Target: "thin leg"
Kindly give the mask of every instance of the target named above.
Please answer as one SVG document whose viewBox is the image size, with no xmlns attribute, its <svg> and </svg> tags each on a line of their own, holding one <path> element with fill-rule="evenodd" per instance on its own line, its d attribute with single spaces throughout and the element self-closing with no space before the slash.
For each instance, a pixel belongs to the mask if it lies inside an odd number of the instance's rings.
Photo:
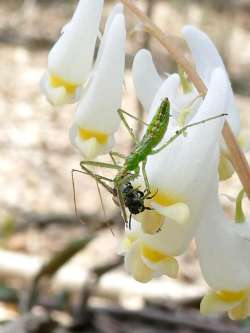
<svg viewBox="0 0 250 333">
<path fill-rule="evenodd" d="M 106 163 L 94 161 L 85 161 L 85 160 L 80 162 L 81 168 L 84 165 L 88 165 L 92 166 L 101 167 L 105 168 L 112 169 L 120 170 L 122 167 L 118 165 L 115 165 L 110 163 Z"/>
<path fill-rule="evenodd" d="M 119 188 L 117 189 L 117 193 L 119 204 L 121 209 L 122 215 L 123 220 L 124 220 L 126 226 L 128 223 L 127 216 L 125 206 L 124 200 L 121 192 Z"/>
<path fill-rule="evenodd" d="M 122 109 L 118 109 L 118 112 L 120 112 L 127 115 L 128 116 L 136 120 L 146 126 L 149 126 L 149 124 L 148 124 L 142 120 L 135 116 Z"/>
<path fill-rule="evenodd" d="M 94 173 L 90 170 L 82 163 L 84 161 L 81 161 L 80 164 L 81 167 L 84 171 L 86 173 L 92 177 L 92 178 L 96 179 L 99 183 L 100 184 L 109 192 L 113 195 L 114 195 L 114 189 L 101 180 L 99 176 L 99 180 L 98 177 L 96 177 L 95 173 Z M 79 173 L 79 170 L 78 171 Z"/>
<path fill-rule="evenodd" d="M 132 214 L 130 214 L 129 219 L 129 223 L 128 224 L 129 230 L 131 230 L 131 226 Z"/>
<path fill-rule="evenodd" d="M 151 154 L 156 154 L 158 153 L 165 148 L 170 144 L 178 137 L 182 134 L 185 134 L 185 131 L 189 128 L 193 127 L 197 125 L 203 124 L 211 120 L 214 120 L 220 117 L 228 115 L 226 114 L 220 114 L 220 115 L 208 118 L 201 121 L 189 124 L 176 131 L 176 133 L 165 143 L 160 147 L 158 149 L 154 149 Z"/>
<path fill-rule="evenodd" d="M 137 145 L 138 141 L 134 133 L 132 128 L 129 125 L 127 121 L 124 116 L 124 112 L 125 113 L 123 110 L 119 109 L 117 110 L 119 111 L 117 111 L 121 120 L 126 128 L 130 134 L 133 140 Z"/>
<path fill-rule="evenodd" d="M 151 193 L 150 188 L 149 182 L 148 179 L 146 172 L 146 167 L 147 159 L 145 159 L 142 163 L 142 174 L 143 176 L 146 189 L 146 192 L 145 197 L 146 197 Z"/>
<path fill-rule="evenodd" d="M 118 152 L 112 151 L 110 152 L 110 156 L 113 156 L 111 158 L 113 161 L 114 163 L 114 157 L 118 157 L 122 159 L 126 159 L 127 157 L 127 156 Z"/>
</svg>

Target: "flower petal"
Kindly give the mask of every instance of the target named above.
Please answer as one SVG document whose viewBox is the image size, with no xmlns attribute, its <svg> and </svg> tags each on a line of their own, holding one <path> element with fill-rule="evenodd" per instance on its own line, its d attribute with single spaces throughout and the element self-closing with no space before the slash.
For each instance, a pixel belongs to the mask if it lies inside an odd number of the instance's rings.
<svg viewBox="0 0 250 333">
<path fill-rule="evenodd" d="M 137 96 L 142 104 L 145 110 L 149 111 L 151 105 L 155 95 L 161 85 L 162 81 L 154 65 L 151 53 L 145 49 L 141 49 L 136 55 L 134 59 L 132 70 L 133 78 Z"/>
<path fill-rule="evenodd" d="M 151 205 L 158 213 L 180 224 L 187 223 L 190 217 L 190 211 L 188 205 L 182 202 L 179 202 L 175 204 L 168 206 L 162 206 L 157 204 L 153 202 Z"/>
<path fill-rule="evenodd" d="M 142 260 L 140 252 L 140 242 L 138 241 L 137 240 L 126 255 L 125 258 L 125 267 L 126 271 L 130 273 L 133 277 L 133 278 L 139 282 L 145 283 L 150 281 L 153 277 L 153 273 L 151 269 L 145 265 L 143 261 Z"/>
<path fill-rule="evenodd" d="M 191 50 L 193 59 L 197 70 L 199 74 L 206 84 L 208 84 L 210 80 L 213 70 L 218 67 L 222 68 L 226 72 L 224 64 L 221 57 L 218 52 L 215 46 L 206 34 L 193 26 L 189 25 L 183 28 L 182 32 L 185 39 L 188 45 Z M 227 81 L 230 88 L 226 112 L 228 115 L 227 119 L 235 135 L 239 134 L 240 127 L 240 123 L 239 114 L 235 102 L 230 82 L 227 75 Z M 222 140 L 222 148 L 226 150 L 226 145 Z"/>
<path fill-rule="evenodd" d="M 206 315 L 214 313 L 228 311 L 232 309 L 239 304 L 240 304 L 241 301 L 227 302 L 222 300 L 216 293 L 211 291 L 206 295 L 203 298 L 200 305 L 200 310 L 202 314 Z"/>
<path fill-rule="evenodd" d="M 117 111 L 121 104 L 123 79 L 125 60 L 125 25 L 124 16 L 121 14 L 117 14 L 114 19 L 108 32 L 102 55 L 98 66 L 96 69 L 95 73 L 79 103 L 75 120 L 80 127 L 110 134 L 114 133 L 119 128 L 120 120 Z"/>
<path fill-rule="evenodd" d="M 108 33 L 109 30 L 112 25 L 113 21 L 117 14 L 122 14 L 123 12 L 123 5 L 120 3 L 119 3 L 115 5 L 112 10 L 106 21 L 104 31 L 99 48 L 96 61 L 95 63 L 95 67 L 97 67 L 99 63 L 101 58 Z"/>
<path fill-rule="evenodd" d="M 48 57 L 48 65 L 49 71 L 52 75 L 56 75 L 66 81 L 72 82 L 79 85 L 86 81 L 92 66 L 95 45 L 98 33 L 103 5 L 103 0 L 80 0 L 70 23 L 51 50 Z"/>
</svg>

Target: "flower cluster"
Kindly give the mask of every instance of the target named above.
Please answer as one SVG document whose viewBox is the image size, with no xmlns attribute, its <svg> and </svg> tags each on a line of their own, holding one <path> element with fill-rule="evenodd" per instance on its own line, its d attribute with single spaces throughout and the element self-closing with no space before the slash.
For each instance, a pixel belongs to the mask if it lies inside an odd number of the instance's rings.
<svg viewBox="0 0 250 333">
<path fill-rule="evenodd" d="M 85 158 L 94 158 L 111 150 L 114 144 L 114 134 L 119 127 L 120 121 L 117 111 L 121 104 L 125 61 L 125 46 L 126 36 L 125 21 L 123 13 L 123 7 L 120 3 L 114 7 L 106 23 L 103 35 L 100 36 L 99 28 L 104 0 L 80 0 L 72 19 L 62 30 L 62 34 L 51 50 L 48 57 L 48 69 L 41 81 L 41 88 L 50 103 L 56 106 L 77 102 L 77 109 L 70 132 L 70 137 L 73 145 L 77 147 Z M 98 35 L 101 39 L 96 60 L 93 62 L 95 48 Z"/>
<path fill-rule="evenodd" d="M 246 150 L 247 144 L 241 137 L 239 116 L 230 82 L 223 62 L 215 46 L 205 33 L 192 26 L 185 26 L 183 30 L 183 37 L 189 47 L 196 70 L 208 88 L 208 94 L 203 99 L 183 71 L 169 75 L 163 79 L 156 70 L 151 53 L 146 50 L 140 50 L 135 56 L 132 69 L 133 79 L 137 95 L 147 114 L 147 123 L 151 122 L 163 99 L 169 99 L 171 118 L 162 142 L 167 142 L 170 138 L 175 137 L 168 146 L 145 159 L 145 173 L 135 179 L 133 183 L 134 188 L 145 189 L 145 175 L 146 173 L 152 196 L 145 198 L 145 210 L 133 216 L 131 223 L 127 226 L 119 250 L 120 254 L 124 256 L 126 269 L 137 281 L 146 282 L 163 274 L 175 279 L 178 274 L 178 264 L 177 257 L 185 252 L 192 239 L 196 240 L 198 255 L 203 275 L 211 290 L 201 301 L 201 312 L 205 314 L 221 311 L 227 311 L 232 319 L 241 319 L 250 315 L 250 221 L 244 215 L 242 208 L 242 192 L 236 200 L 236 221 L 231 221 L 226 216 L 219 201 L 218 190 L 219 179 L 224 180 L 230 177 L 234 171 L 230 160 L 230 156 L 221 134 L 222 128 L 226 117 L 239 142 Z M 77 109 L 70 132 L 71 141 L 81 152 L 84 158 L 91 159 L 111 151 L 114 144 L 114 135 L 120 124 L 120 119 L 117 111 L 121 106 L 123 78 L 125 62 L 125 24 L 122 4 L 115 5 L 106 23 L 95 62 L 93 60 L 96 41 L 99 35 L 99 28 L 103 4 L 103 0 L 80 0 L 72 19 L 64 28 L 60 38 L 49 53 L 48 69 L 41 81 L 41 86 L 49 101 L 55 105 L 77 102 Z M 188 129 L 177 135 L 184 126 Z M 194 123 L 199 125 L 187 128 Z"/>
</svg>

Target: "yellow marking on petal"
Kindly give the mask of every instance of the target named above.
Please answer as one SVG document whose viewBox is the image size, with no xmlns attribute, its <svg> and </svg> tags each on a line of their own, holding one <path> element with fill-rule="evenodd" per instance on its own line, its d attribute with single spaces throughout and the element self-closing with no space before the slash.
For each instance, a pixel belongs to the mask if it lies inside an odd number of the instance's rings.
<svg viewBox="0 0 250 333">
<path fill-rule="evenodd" d="M 141 248 L 142 254 L 144 257 L 152 262 L 158 263 L 157 262 L 170 258 L 168 259 L 171 259 L 172 258 L 168 256 L 163 253 L 160 252 L 152 248 L 145 244 L 141 244 Z"/>
<path fill-rule="evenodd" d="M 189 108 L 183 108 L 183 110 L 179 113 L 177 121 L 178 125 L 181 127 L 185 126 L 186 119 L 189 114 L 192 110 Z"/>
<path fill-rule="evenodd" d="M 141 220 L 139 216 L 139 222 L 143 223 L 142 224 L 142 228 L 145 233 L 151 234 L 155 234 L 160 228 L 164 222 L 165 217 L 159 214 L 154 210 L 145 210 L 142 215 L 142 219 Z"/>
<path fill-rule="evenodd" d="M 154 202 L 162 206 L 169 206 L 181 201 L 183 201 L 178 198 L 174 197 L 162 192 L 158 191 L 154 197 L 152 199 Z M 153 194 L 154 191 L 151 190 Z"/>
<path fill-rule="evenodd" d="M 246 152 L 250 149 L 250 142 L 249 135 L 247 133 L 241 132 L 240 132 L 237 138 L 237 141 L 242 149 Z"/>
<path fill-rule="evenodd" d="M 103 144 L 103 145 L 107 143 L 108 139 L 108 134 L 107 134 L 103 132 L 99 132 L 94 130 L 90 130 L 85 128 L 80 128 L 79 126 L 78 131 L 79 135 L 82 140 L 88 140 L 92 138 L 94 138 L 99 142 L 97 143 Z"/>
<path fill-rule="evenodd" d="M 136 241 L 138 237 L 134 235 L 129 235 L 123 239 L 123 244 L 124 248 L 128 249 L 131 248 L 132 244 Z"/>
<path fill-rule="evenodd" d="M 222 153 L 220 154 L 219 169 L 219 176 L 220 180 L 225 180 L 229 178 L 233 175 L 234 171 L 234 169 L 231 163 L 226 154 Z"/>
<path fill-rule="evenodd" d="M 246 295 L 246 291 L 244 290 L 236 292 L 226 291 L 220 290 L 222 291 L 217 291 L 216 294 L 220 299 L 227 303 L 229 303 L 239 301 L 243 299 Z"/>
<path fill-rule="evenodd" d="M 178 66 L 178 70 L 181 82 L 181 86 L 182 86 L 183 93 L 188 93 L 192 91 L 193 89 L 192 82 L 189 80 L 187 75 L 183 68 L 179 65 Z"/>
<path fill-rule="evenodd" d="M 68 94 L 75 94 L 76 90 L 78 87 L 78 85 L 74 83 L 70 82 L 67 81 L 60 77 L 56 75 L 51 75 L 50 78 L 50 82 L 51 86 L 55 88 L 64 87 Z"/>
</svg>

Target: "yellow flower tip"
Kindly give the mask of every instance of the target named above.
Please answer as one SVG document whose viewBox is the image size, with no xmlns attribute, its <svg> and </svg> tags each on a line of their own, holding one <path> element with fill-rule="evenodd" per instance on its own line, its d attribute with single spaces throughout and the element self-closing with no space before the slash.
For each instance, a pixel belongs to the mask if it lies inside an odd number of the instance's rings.
<svg viewBox="0 0 250 333">
<path fill-rule="evenodd" d="M 156 204 L 152 204 L 152 207 L 160 214 L 165 217 L 178 223 L 179 224 L 184 224 L 188 222 L 190 217 L 190 211 L 188 205 L 182 202 L 178 202 L 170 206 L 164 207 Z"/>
<path fill-rule="evenodd" d="M 133 244 L 137 239 L 138 237 L 134 235 L 129 235 L 125 237 L 122 241 L 122 246 L 125 250 L 129 250 Z"/>
<path fill-rule="evenodd" d="M 178 119 L 177 117 L 177 122 L 180 127 L 184 127 L 186 122 L 186 119 L 189 114 L 191 111 L 191 109 L 189 108 L 183 108 L 183 109 L 179 114 Z"/>
<path fill-rule="evenodd" d="M 94 138 L 98 143 L 103 145 L 107 144 L 109 137 L 106 133 L 93 130 L 91 130 L 84 128 L 80 128 L 79 126 L 78 130 L 79 136 L 83 141 L 88 140 Z"/>
<path fill-rule="evenodd" d="M 139 222 L 143 223 L 142 224 L 142 229 L 145 233 L 150 234 L 154 234 L 158 232 L 164 222 L 164 216 L 161 215 L 156 212 L 157 211 L 151 210 L 147 210 L 143 212 L 143 218 L 141 221 L 139 217 Z"/>
<path fill-rule="evenodd" d="M 143 258 L 144 257 L 150 261 L 156 263 L 160 261 L 162 261 L 170 257 L 152 248 L 147 245 L 142 243 L 141 246 L 141 250 Z"/>
<path fill-rule="evenodd" d="M 245 298 L 242 302 L 235 307 L 228 311 L 228 315 L 231 320 L 242 320 L 248 318 L 250 314 L 250 310 L 248 298 Z"/>
<path fill-rule="evenodd" d="M 229 303 L 237 301 L 241 301 L 245 296 L 246 295 L 246 291 L 245 290 L 234 292 L 229 291 L 225 291 L 221 290 L 222 291 L 217 291 L 216 294 L 222 301 Z"/>
<path fill-rule="evenodd" d="M 63 87 L 69 95 L 73 95 L 75 94 L 77 89 L 80 86 L 74 83 L 70 82 L 69 82 L 60 77 L 56 75 L 50 75 L 50 83 L 53 88 L 56 88 Z"/>
<path fill-rule="evenodd" d="M 219 169 L 219 178 L 221 181 L 229 179 L 233 174 L 234 173 L 234 169 L 230 161 L 226 155 L 222 153 L 220 154 Z"/>
<path fill-rule="evenodd" d="M 249 135 L 245 133 L 240 132 L 240 133 L 237 138 L 237 140 L 241 148 L 246 152 L 250 150 L 250 142 Z"/>
<path fill-rule="evenodd" d="M 229 291 L 222 290 L 218 291 L 211 291 L 206 295 L 203 298 L 200 305 L 200 312 L 205 315 L 213 314 L 214 313 L 223 312 L 227 311 L 230 317 L 243 316 L 243 311 L 242 306 L 244 309 L 244 314 L 246 311 L 245 301 L 247 293 L 247 290 L 244 290 L 235 292 Z"/>
<path fill-rule="evenodd" d="M 176 279 L 178 275 L 179 267 L 178 263 L 176 259 L 171 257 L 172 258 L 168 260 L 167 259 L 165 263 L 166 265 L 166 270 L 165 274 L 170 277 Z"/>
<path fill-rule="evenodd" d="M 153 277 L 153 272 L 143 261 L 140 254 L 140 245 L 138 242 L 137 246 L 133 246 L 135 247 L 130 250 L 133 252 L 128 253 L 128 257 L 125 257 L 125 268 L 127 264 L 127 267 L 128 271 L 129 271 L 135 280 L 142 283 L 146 283 L 150 281 Z"/>
<path fill-rule="evenodd" d="M 162 275 L 163 274 L 168 276 L 172 278 L 176 278 L 177 277 L 179 268 L 177 260 L 173 257 L 169 256 L 168 255 L 157 250 L 144 243 L 141 243 L 141 253 L 142 259 L 147 266 L 152 270 L 158 274 Z"/>
<path fill-rule="evenodd" d="M 171 196 L 167 194 L 160 191 L 159 190 L 153 198 L 152 201 L 162 206 L 169 206 L 174 204 L 180 201 L 180 198 L 174 197 L 176 196 Z M 156 193 L 156 190 L 152 189 L 151 191 L 153 194 L 154 190 Z"/>
</svg>

